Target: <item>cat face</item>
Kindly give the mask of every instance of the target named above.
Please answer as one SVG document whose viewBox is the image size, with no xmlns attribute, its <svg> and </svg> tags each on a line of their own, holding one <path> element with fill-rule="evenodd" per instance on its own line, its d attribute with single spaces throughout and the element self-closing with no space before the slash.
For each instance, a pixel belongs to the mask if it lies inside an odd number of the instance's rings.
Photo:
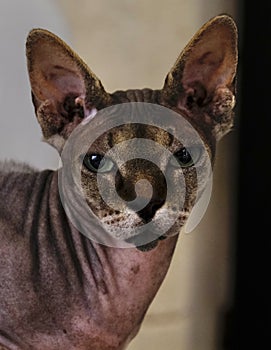
<svg viewBox="0 0 271 350">
<path fill-rule="evenodd" d="M 130 239 L 131 232 L 134 228 L 142 226 L 155 220 L 163 236 L 179 232 L 192 208 L 199 189 L 199 173 L 204 173 L 204 167 L 208 167 L 209 156 L 202 144 L 194 144 L 189 150 L 169 133 L 161 128 L 139 124 L 130 124 L 114 128 L 99 137 L 84 156 L 82 164 L 82 186 L 89 205 L 92 210 L 115 238 L 123 231 L 121 239 Z M 129 160 L 124 162 L 119 166 L 123 153 Z M 100 188 L 107 190 L 106 199 L 103 198 Z M 113 147 L 117 147 L 111 156 L 106 155 Z M 173 190 L 168 198 L 169 189 Z M 138 150 L 135 156 L 134 147 Z M 96 183 L 98 175 L 100 183 Z M 142 145 L 143 140 L 146 146 Z"/>
<path fill-rule="evenodd" d="M 156 123 L 151 120 L 157 118 L 157 113 L 151 113 L 148 122 L 142 123 L 137 120 L 132 122 L 126 118 L 122 124 L 109 126 L 93 141 L 82 154 L 77 154 L 75 162 L 80 170 L 80 184 L 88 206 L 113 237 L 138 244 L 136 229 L 153 222 L 150 231 L 159 233 L 149 241 L 154 242 L 167 236 L 178 233 L 186 221 L 196 201 L 198 195 L 202 193 L 214 156 L 216 142 L 231 129 L 233 122 L 233 109 L 235 102 L 235 80 L 237 61 L 237 35 L 235 23 L 228 15 L 214 17 L 200 29 L 184 49 L 166 78 L 163 88 L 159 90 L 148 89 L 120 91 L 110 94 L 106 92 L 98 78 L 94 75 L 83 61 L 60 39 L 46 30 L 36 29 L 30 32 L 27 42 L 28 67 L 35 110 L 45 139 L 61 153 L 73 132 L 78 126 L 91 129 L 94 118 L 103 120 L 102 111 L 111 107 L 132 104 L 155 105 L 174 113 L 173 122 L 165 123 L 166 118 L 161 116 L 161 123 Z M 152 248 L 156 243 L 143 244 L 144 249 Z M 175 137 L 181 129 L 182 137 Z"/>
</svg>

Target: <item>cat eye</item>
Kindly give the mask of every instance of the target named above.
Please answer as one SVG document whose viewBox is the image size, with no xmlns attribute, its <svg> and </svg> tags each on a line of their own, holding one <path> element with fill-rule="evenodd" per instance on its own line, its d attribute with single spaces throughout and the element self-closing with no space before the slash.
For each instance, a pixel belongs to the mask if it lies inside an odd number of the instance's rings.
<svg viewBox="0 0 271 350">
<path fill-rule="evenodd" d="M 196 164 L 198 161 L 200 157 L 202 152 L 200 147 L 193 147 L 187 148 L 183 147 L 175 153 L 174 154 L 174 162 L 172 159 L 172 165 L 176 165 L 175 161 L 177 160 L 177 161 L 182 168 L 187 168 L 192 166 Z"/>
<path fill-rule="evenodd" d="M 104 173 L 109 172 L 113 169 L 114 165 L 114 162 L 109 158 L 99 154 L 88 154 L 84 156 L 83 162 L 84 166 L 90 171 L 96 173 Z"/>
</svg>

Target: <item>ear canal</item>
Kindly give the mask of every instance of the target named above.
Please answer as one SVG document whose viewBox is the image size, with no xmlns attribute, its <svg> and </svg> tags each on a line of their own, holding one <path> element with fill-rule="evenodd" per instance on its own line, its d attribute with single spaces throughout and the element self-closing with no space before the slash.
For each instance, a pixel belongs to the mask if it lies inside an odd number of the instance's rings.
<svg viewBox="0 0 271 350">
<path fill-rule="evenodd" d="M 194 36 L 181 53 L 173 67 L 168 74 L 162 91 L 162 95 L 167 104 L 175 107 L 189 115 L 194 115 L 201 112 L 206 112 L 211 118 L 211 122 L 216 124 L 220 123 L 224 133 L 231 127 L 232 121 L 232 110 L 235 104 L 235 78 L 236 74 L 238 57 L 237 48 L 237 29 L 234 21 L 229 15 L 221 15 L 215 17 L 206 23 Z M 219 138 L 222 135 L 215 135 Z"/>
<path fill-rule="evenodd" d="M 34 29 L 28 34 L 26 45 L 26 51 L 28 70 L 35 110 L 45 138 L 48 142 L 59 148 L 59 139 L 56 143 L 54 138 L 58 135 L 65 139 L 82 118 L 87 117 L 91 112 L 93 108 L 100 109 L 110 104 L 111 96 L 104 89 L 100 81 L 77 54 L 63 41 L 58 37 L 49 31 L 42 29 Z M 55 141 L 50 142 L 49 137 Z"/>
</svg>

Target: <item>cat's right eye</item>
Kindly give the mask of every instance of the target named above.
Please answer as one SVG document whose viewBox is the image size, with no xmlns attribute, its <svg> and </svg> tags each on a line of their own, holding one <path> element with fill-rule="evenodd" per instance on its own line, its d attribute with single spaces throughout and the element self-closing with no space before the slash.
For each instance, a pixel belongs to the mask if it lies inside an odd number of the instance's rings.
<svg viewBox="0 0 271 350">
<path fill-rule="evenodd" d="M 104 173 L 109 172 L 113 169 L 114 165 L 114 162 L 109 158 L 99 154 L 86 154 L 84 157 L 83 162 L 84 166 L 90 171 L 94 173 Z"/>
<path fill-rule="evenodd" d="M 202 148 L 199 146 L 192 146 L 194 147 L 185 148 L 187 147 L 182 147 L 181 149 L 174 153 L 174 158 L 171 158 L 175 160 L 171 163 L 174 165 L 177 163 L 175 163 L 176 159 L 178 163 L 182 168 L 188 168 L 193 166 L 197 163 L 200 158 L 202 154 Z"/>
</svg>

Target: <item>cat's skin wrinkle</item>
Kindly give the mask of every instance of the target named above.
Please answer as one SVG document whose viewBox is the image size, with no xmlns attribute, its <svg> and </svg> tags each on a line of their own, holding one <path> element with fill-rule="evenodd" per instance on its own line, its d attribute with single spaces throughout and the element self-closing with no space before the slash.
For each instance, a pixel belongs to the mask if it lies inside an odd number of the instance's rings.
<svg viewBox="0 0 271 350">
<path fill-rule="evenodd" d="M 138 90 L 117 91 L 111 94 L 112 98 L 114 104 L 129 102 L 143 102 L 149 103 L 160 104 L 161 98 L 161 90 L 154 90 L 146 88 L 141 90 Z"/>
</svg>

